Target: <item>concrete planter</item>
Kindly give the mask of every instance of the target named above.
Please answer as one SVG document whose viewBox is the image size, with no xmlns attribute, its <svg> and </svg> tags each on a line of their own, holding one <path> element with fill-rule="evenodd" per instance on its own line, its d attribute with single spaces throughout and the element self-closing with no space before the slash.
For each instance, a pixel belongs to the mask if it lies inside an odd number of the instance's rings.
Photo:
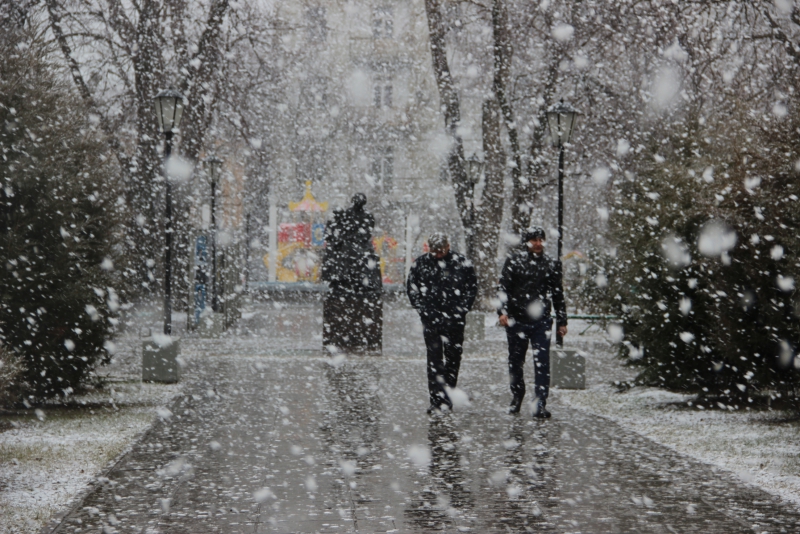
<svg viewBox="0 0 800 534">
<path fill-rule="evenodd" d="M 199 336 L 205 338 L 218 338 L 225 330 L 225 315 L 222 313 L 207 313 L 200 316 L 196 329 Z"/>
<path fill-rule="evenodd" d="M 465 319 L 465 328 L 464 337 L 465 341 L 483 341 L 485 338 L 485 314 L 481 312 L 473 312 L 468 313 Z"/>
<path fill-rule="evenodd" d="M 551 387 L 557 387 L 563 389 L 585 389 L 585 368 L 586 362 L 585 358 L 578 350 L 566 348 L 551 347 L 550 356 L 551 379 L 550 382 Z"/>
<path fill-rule="evenodd" d="M 169 344 L 164 344 L 160 345 L 152 338 L 148 338 L 143 341 L 142 352 L 142 380 L 152 382 L 173 383 L 178 382 L 180 377 L 180 366 L 178 362 L 178 357 L 180 353 L 180 338 L 173 338 Z"/>
</svg>

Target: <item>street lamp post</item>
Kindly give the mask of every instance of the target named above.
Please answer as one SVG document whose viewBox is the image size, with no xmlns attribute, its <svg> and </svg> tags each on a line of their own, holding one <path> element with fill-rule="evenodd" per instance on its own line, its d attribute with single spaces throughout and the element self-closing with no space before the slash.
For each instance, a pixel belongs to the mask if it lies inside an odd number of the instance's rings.
<svg viewBox="0 0 800 534">
<path fill-rule="evenodd" d="M 220 172 L 223 162 L 220 158 L 213 155 L 204 160 L 207 167 L 211 185 L 211 206 L 210 210 L 211 226 L 211 244 L 212 266 L 212 311 L 217 313 L 218 309 L 217 274 L 217 268 L 216 264 L 217 260 L 216 247 L 216 213 L 215 206 L 216 188 L 219 178 Z"/>
<path fill-rule="evenodd" d="M 558 178 L 558 241 L 557 258 L 560 260 L 562 256 L 563 236 L 563 206 L 564 208 L 563 193 L 564 157 L 564 145 L 570 142 L 574 128 L 576 119 L 580 113 L 561 99 L 559 103 L 551 107 L 547 112 L 547 116 L 551 137 L 554 143 L 559 149 Z"/>
<path fill-rule="evenodd" d="M 172 209 L 171 186 L 166 167 L 166 163 L 171 155 L 173 133 L 178 129 L 184 109 L 184 98 L 182 94 L 172 88 L 159 93 L 155 98 L 155 108 L 160 131 L 165 135 L 165 167 L 164 171 L 166 206 L 165 211 L 165 249 L 164 263 L 165 267 L 164 280 L 164 335 L 171 335 L 171 272 L 172 224 Z"/>
<path fill-rule="evenodd" d="M 576 119 L 579 114 L 571 105 L 567 104 L 561 99 L 559 103 L 548 109 L 547 116 L 551 137 L 554 143 L 559 149 L 558 178 L 558 235 L 557 258 L 561 262 L 563 242 L 563 218 L 564 200 L 563 185 L 565 144 L 569 143 L 574 129 Z M 563 337 L 556 334 L 556 346 L 563 347 Z"/>
</svg>

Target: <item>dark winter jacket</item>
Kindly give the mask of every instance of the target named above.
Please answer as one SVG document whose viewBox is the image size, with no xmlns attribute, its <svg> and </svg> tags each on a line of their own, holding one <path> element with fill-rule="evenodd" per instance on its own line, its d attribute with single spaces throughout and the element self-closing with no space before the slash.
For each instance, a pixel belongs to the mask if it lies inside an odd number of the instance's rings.
<svg viewBox="0 0 800 534">
<path fill-rule="evenodd" d="M 498 289 L 501 305 L 498 311 L 499 315 L 507 315 L 519 323 L 531 324 L 538 319 L 551 319 L 551 307 L 555 308 L 557 326 L 567 326 L 567 317 L 562 284 L 562 264 L 543 253 L 538 256 L 524 249 L 511 252 L 506 260 L 501 273 Z"/>
<path fill-rule="evenodd" d="M 374 224 L 374 216 L 363 209 L 362 205 L 344 210 L 336 210 L 332 221 L 327 225 L 325 238 L 326 247 L 322 262 L 321 275 L 322 280 L 328 283 L 333 293 L 342 290 L 349 293 L 364 293 L 382 290 L 382 281 L 380 269 L 380 259 L 375 252 L 371 241 Z"/>
<path fill-rule="evenodd" d="M 471 262 L 460 254 L 451 252 L 439 260 L 431 254 L 425 254 L 417 258 L 410 269 L 407 281 L 407 294 L 412 305 L 418 312 L 424 325 L 428 327 L 464 325 L 467 312 L 471 309 L 477 294 L 477 278 Z"/>
</svg>

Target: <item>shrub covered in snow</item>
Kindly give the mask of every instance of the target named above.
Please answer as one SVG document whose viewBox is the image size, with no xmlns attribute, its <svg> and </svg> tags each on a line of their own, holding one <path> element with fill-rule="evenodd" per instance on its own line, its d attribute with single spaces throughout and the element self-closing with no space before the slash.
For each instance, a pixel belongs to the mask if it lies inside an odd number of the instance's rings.
<svg viewBox="0 0 800 534">
<path fill-rule="evenodd" d="M 760 132 L 731 105 L 731 114 L 714 122 L 690 113 L 651 135 L 621 184 L 621 192 L 610 214 L 609 225 L 615 253 L 606 258 L 603 293 L 608 310 L 622 316 L 621 355 L 640 368 L 639 383 L 704 394 L 741 398 L 745 403 L 757 394 L 792 393 L 799 383 L 800 361 L 795 355 L 800 342 L 800 307 L 794 282 L 800 282 L 800 177 L 797 123 L 774 121 L 769 130 Z"/>
<path fill-rule="evenodd" d="M 31 32 L 16 40 L 7 32 L 0 42 L 0 135 L 0 262 L 0 341 L 23 365 L 22 381 L 29 394 L 42 398 L 71 392 L 106 353 L 103 348 L 111 329 L 118 298 L 114 285 L 114 233 L 117 226 L 115 218 L 114 170 L 99 132 L 93 126 L 84 108 L 71 96 L 62 77 L 49 62 L 44 47 Z"/>
</svg>

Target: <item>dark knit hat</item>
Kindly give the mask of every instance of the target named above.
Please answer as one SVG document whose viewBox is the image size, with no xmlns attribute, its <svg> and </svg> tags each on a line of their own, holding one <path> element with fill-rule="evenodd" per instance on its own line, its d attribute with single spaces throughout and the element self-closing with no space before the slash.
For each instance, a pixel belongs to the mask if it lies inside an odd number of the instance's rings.
<svg viewBox="0 0 800 534">
<path fill-rule="evenodd" d="M 542 240 L 546 240 L 546 236 L 545 231 L 542 227 L 538 226 L 531 226 L 522 232 L 521 238 L 523 243 L 537 238 Z"/>
</svg>

